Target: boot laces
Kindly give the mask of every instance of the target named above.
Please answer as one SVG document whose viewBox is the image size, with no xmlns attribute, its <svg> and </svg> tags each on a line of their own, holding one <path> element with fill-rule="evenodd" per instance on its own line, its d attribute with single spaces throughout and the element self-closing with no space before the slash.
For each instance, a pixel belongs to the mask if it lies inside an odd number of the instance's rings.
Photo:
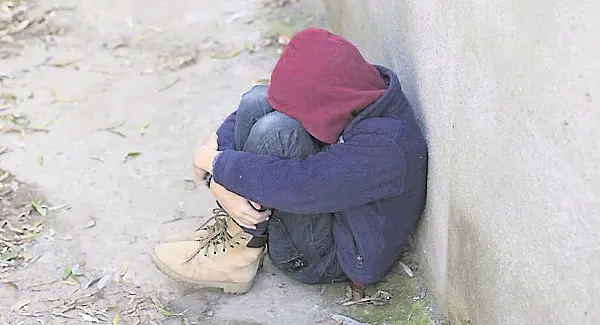
<svg viewBox="0 0 600 325">
<path fill-rule="evenodd" d="M 221 251 L 226 253 L 226 247 L 230 246 L 233 247 L 231 243 L 232 236 L 227 231 L 227 220 L 229 217 L 228 213 L 224 210 L 220 208 L 215 208 L 212 213 L 212 217 L 199 227 L 198 230 L 206 230 L 206 235 L 195 239 L 198 244 L 196 250 L 184 261 L 187 262 L 191 260 L 204 250 L 204 256 L 208 256 L 211 247 L 214 255 L 218 255 L 218 246 L 222 245 Z"/>
</svg>

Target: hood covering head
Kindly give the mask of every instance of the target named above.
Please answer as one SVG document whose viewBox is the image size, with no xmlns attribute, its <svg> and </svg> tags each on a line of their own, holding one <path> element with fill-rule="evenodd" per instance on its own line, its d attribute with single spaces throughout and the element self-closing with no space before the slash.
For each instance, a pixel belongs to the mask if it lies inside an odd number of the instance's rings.
<svg viewBox="0 0 600 325">
<path fill-rule="evenodd" d="M 376 68 L 365 60 L 357 48 L 347 40 L 326 30 L 313 28 L 301 31 L 294 35 L 285 48 L 272 73 L 267 93 L 268 102 L 275 109 L 299 121 L 312 136 L 325 143 L 331 144 L 336 143 L 344 129 L 358 112 L 381 97 L 388 87 Z"/>
</svg>

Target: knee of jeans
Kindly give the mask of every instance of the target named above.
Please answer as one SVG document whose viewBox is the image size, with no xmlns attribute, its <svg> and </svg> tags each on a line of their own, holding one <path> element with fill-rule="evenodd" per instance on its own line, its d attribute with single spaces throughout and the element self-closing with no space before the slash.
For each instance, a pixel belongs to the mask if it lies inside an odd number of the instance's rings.
<svg viewBox="0 0 600 325">
<path fill-rule="evenodd" d="M 256 85 L 248 91 L 242 95 L 242 99 L 241 100 L 242 104 L 254 105 L 259 104 L 268 104 L 267 99 L 267 87 L 263 85 Z"/>
<path fill-rule="evenodd" d="M 275 111 L 268 114 L 257 121 L 253 126 L 247 141 L 244 150 L 259 153 L 264 153 L 282 156 L 283 157 L 299 157 L 303 158 L 316 152 L 317 148 L 314 140 L 298 121 L 280 112 Z"/>
<path fill-rule="evenodd" d="M 272 111 L 272 108 L 269 106 L 266 95 L 266 87 L 260 85 L 254 87 L 250 90 L 242 95 L 242 98 L 238 107 L 236 114 L 236 120 L 243 121 L 247 123 L 253 123 L 265 115 Z"/>
<path fill-rule="evenodd" d="M 257 137 L 264 138 L 271 136 L 277 133 L 286 132 L 299 134 L 304 137 L 311 137 L 308 133 L 298 121 L 280 112 L 275 111 L 266 115 L 258 120 L 253 127 L 252 131 Z"/>
</svg>

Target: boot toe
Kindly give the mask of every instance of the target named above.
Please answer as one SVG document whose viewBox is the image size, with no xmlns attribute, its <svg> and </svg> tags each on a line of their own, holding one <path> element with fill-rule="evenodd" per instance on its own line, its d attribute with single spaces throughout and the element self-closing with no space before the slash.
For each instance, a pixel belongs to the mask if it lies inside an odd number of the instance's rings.
<svg viewBox="0 0 600 325">
<path fill-rule="evenodd" d="M 152 254 L 152 261 L 158 269 L 170 277 L 179 280 L 184 277 L 183 266 L 186 260 L 185 254 L 187 250 L 182 249 L 181 245 L 177 244 L 181 242 L 169 242 L 167 243 L 161 243 L 154 248 Z"/>
</svg>

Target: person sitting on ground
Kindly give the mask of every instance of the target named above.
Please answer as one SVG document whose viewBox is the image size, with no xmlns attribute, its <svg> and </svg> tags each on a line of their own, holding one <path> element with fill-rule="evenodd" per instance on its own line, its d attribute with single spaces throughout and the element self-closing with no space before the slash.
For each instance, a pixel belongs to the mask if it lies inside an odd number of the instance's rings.
<svg viewBox="0 0 600 325">
<path fill-rule="evenodd" d="M 267 252 L 273 265 L 293 279 L 308 284 L 336 283 L 350 280 L 359 286 L 380 281 L 392 267 L 423 209 L 426 196 L 427 144 L 395 73 L 388 68 L 368 63 L 353 44 L 327 30 L 309 28 L 295 34 L 285 48 L 272 73 L 269 84 L 255 86 L 243 95 L 237 110 L 226 118 L 215 134 L 217 138 L 198 148 L 193 158 L 194 168 L 200 174 L 209 173 L 209 187 L 218 204 L 211 218 L 197 230 L 168 236 L 154 248 L 152 255 L 155 265 L 168 276 L 176 280 L 204 287 L 222 288 L 225 292 L 244 293 L 250 289 Z"/>
</svg>

